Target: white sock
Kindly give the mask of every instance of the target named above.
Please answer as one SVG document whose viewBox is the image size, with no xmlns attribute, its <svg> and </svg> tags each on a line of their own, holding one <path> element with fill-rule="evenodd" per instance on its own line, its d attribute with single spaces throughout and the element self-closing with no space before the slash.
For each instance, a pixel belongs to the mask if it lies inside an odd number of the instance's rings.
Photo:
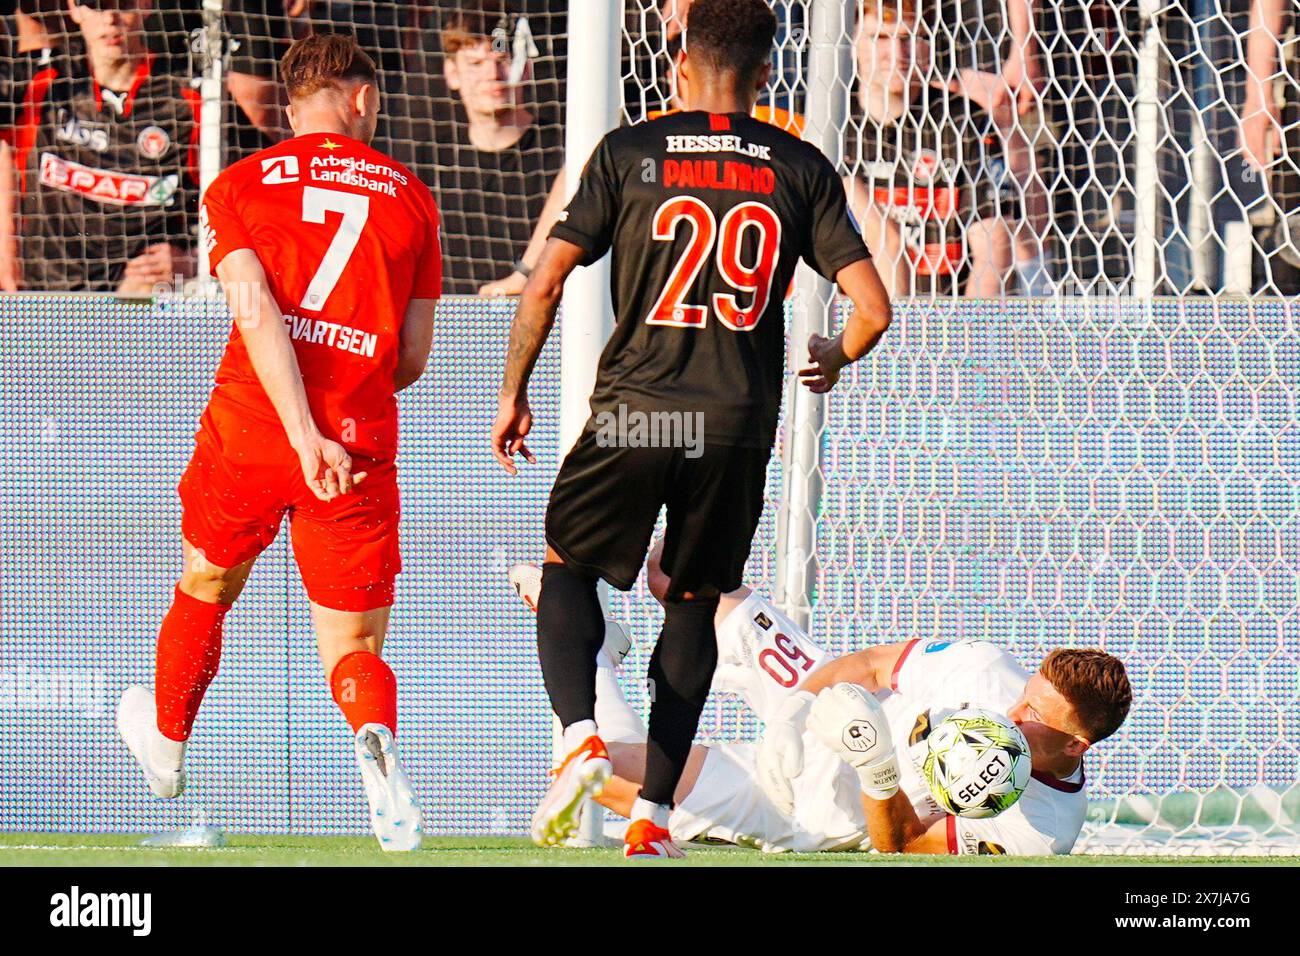
<svg viewBox="0 0 1300 956">
<path fill-rule="evenodd" d="M 597 656 L 596 697 L 596 717 L 606 742 L 644 743 L 647 737 L 646 729 L 638 714 L 629 705 L 622 691 L 612 664 L 603 650 Z"/>
<path fill-rule="evenodd" d="M 633 803 L 630 816 L 630 820 L 648 819 L 657 826 L 667 829 L 669 824 L 670 808 L 665 805 L 653 803 L 639 797 Z"/>
<path fill-rule="evenodd" d="M 566 753 L 570 753 L 576 749 L 589 737 L 597 734 L 597 723 L 592 720 L 581 720 L 565 727 L 563 733 L 563 746 Z"/>
</svg>

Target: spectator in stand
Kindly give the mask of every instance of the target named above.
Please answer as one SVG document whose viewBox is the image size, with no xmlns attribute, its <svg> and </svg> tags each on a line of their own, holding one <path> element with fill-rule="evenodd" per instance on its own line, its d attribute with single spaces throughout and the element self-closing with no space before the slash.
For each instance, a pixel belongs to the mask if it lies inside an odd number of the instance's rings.
<svg viewBox="0 0 1300 956">
<path fill-rule="evenodd" d="M 292 41 L 316 32 L 349 32 L 361 47 L 374 56 L 385 103 L 373 143 L 376 148 L 409 166 L 415 153 L 404 91 L 407 71 L 405 43 L 414 40 L 423 4 L 402 0 L 225 0 L 225 26 L 235 44 L 226 78 L 235 109 L 228 127 L 236 134 L 229 144 L 230 162 L 275 143 L 289 135 L 284 109 L 288 103 L 278 75 L 278 63 Z"/>
<path fill-rule="evenodd" d="M 684 100 L 676 65 L 683 47 L 685 22 L 692 0 L 659 0 L 657 20 L 643 21 L 640 10 L 629 4 L 627 34 L 635 37 L 643 28 L 646 34 L 624 54 L 624 116 L 637 123 L 643 115 L 650 120 L 682 108 Z M 558 216 L 564 210 L 566 178 L 561 167 L 523 254 L 510 274 L 481 287 L 477 293 L 486 296 L 511 296 L 520 294 Z M 771 104 L 757 103 L 752 114 L 755 118 L 801 135 L 804 121 L 802 116 Z M 657 82 L 646 83 L 651 75 Z M 661 57 L 666 70 L 660 68 Z"/>
<path fill-rule="evenodd" d="M 1241 120 L 1241 144 L 1246 160 L 1265 175 L 1267 198 L 1274 208 L 1275 220 L 1264 237 L 1266 259 L 1263 291 L 1284 295 L 1300 295 L 1300 43 L 1295 7 L 1286 0 L 1253 0 L 1246 50 L 1246 87 Z M 1285 58 L 1289 71 L 1281 66 Z"/>
<path fill-rule="evenodd" d="M 555 117 L 540 114 L 530 97 L 531 39 L 520 31 L 521 19 L 503 0 L 476 0 L 444 18 L 441 33 L 444 79 L 460 101 L 456 118 L 428 145 L 436 171 L 435 189 L 441 214 L 444 243 L 444 293 L 477 295 L 485 284 L 521 265 L 534 225 L 538 223 L 563 163 L 563 132 Z"/>
<path fill-rule="evenodd" d="M 0 219 L 0 288 L 9 289 L 112 291 L 122 295 L 150 295 L 156 287 L 193 275 L 192 234 L 197 195 L 198 94 L 182 79 L 156 73 L 144 30 L 151 0 L 69 0 L 69 14 L 85 42 L 85 61 L 69 66 L 55 61 L 37 71 L 14 95 L 16 121 L 0 154 L 0 183 L 16 190 L 17 200 Z"/>
<path fill-rule="evenodd" d="M 918 34 L 922 27 L 915 0 L 863 0 L 855 37 L 859 83 L 849 130 L 846 185 L 849 201 L 891 298 L 918 294 L 994 297 L 1019 291 L 1014 272 L 1013 238 L 1020 207 L 1020 190 L 1009 170 L 1031 168 L 1010 97 L 996 74 L 963 68 L 955 78 L 942 78 L 929 72 L 929 46 Z"/>
<path fill-rule="evenodd" d="M 61 56 L 80 56 L 84 51 L 79 37 L 71 35 L 72 24 L 67 18 L 66 0 L 21 0 L 13 11 L 3 18 L 4 26 L 0 36 L 4 46 L 0 50 L 0 108 L 0 129 L 7 130 L 13 126 L 13 92 L 24 88 L 34 74 Z"/>
</svg>

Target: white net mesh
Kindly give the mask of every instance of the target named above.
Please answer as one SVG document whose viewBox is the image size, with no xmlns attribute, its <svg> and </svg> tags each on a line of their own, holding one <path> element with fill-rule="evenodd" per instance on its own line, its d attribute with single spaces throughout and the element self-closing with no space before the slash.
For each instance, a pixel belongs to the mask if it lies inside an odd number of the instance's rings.
<svg viewBox="0 0 1300 956">
<path fill-rule="evenodd" d="M 1259 0 L 1253 28 L 1251 0 L 1141 4 L 1116 0 L 961 0 L 869 3 L 777 2 L 780 50 L 760 113 L 798 132 L 806 116 L 835 115 L 846 190 L 883 276 L 902 304 L 882 346 L 831 397 L 812 462 L 786 457 L 787 474 L 811 474 L 815 504 L 788 519 L 812 526 L 814 579 L 804 588 L 814 639 L 839 651 L 910 637 L 983 637 L 1007 646 L 1029 665 L 1057 645 L 1101 646 L 1127 661 L 1137 696 L 1126 728 L 1088 757 L 1092 814 L 1078 849 L 1086 853 L 1300 853 L 1300 661 L 1296 400 L 1300 345 L 1290 304 L 1258 297 L 1300 291 L 1296 240 L 1285 230 L 1300 167 L 1294 0 Z M 624 65 L 626 119 L 634 121 L 675 104 L 671 58 L 684 0 L 629 0 Z M 702 732 L 719 739 L 758 731 L 738 702 L 721 699 Z M 809 75 L 822 16 L 838 23 L 841 73 Z M 952 309 L 952 297 L 1001 300 Z M 1181 299 L 1097 298 L 1137 293 Z"/>
<path fill-rule="evenodd" d="M 389 0 L 223 0 L 220 154 L 223 168 L 289 134 L 277 64 L 292 40 L 319 31 L 351 33 L 376 62 L 384 99 L 374 147 L 411 167 L 433 189 L 443 215 L 445 292 L 476 295 L 484 285 L 510 276 L 523 255 L 563 161 L 563 82 L 567 4 L 536 0 L 433 0 L 416 4 Z M 8 288 L 122 292 L 140 295 L 192 275 L 197 188 L 197 158 L 188 148 L 198 106 L 199 75 L 205 70 L 199 0 L 160 0 L 136 13 L 132 0 L 107 5 L 104 12 L 81 6 L 97 23 L 110 17 L 129 35 L 124 53 L 133 59 L 125 77 L 92 65 L 103 43 L 89 26 L 75 21 L 62 0 L 23 0 L 20 11 L 3 18 L 0 130 L 11 169 L 10 207 L 0 207 L 1 276 Z M 126 113 L 103 104 L 102 89 L 130 90 L 135 59 L 152 52 L 151 82 L 131 95 Z M 142 203 L 120 201 L 169 178 L 176 180 L 175 194 Z M 157 158 L 138 141 L 147 126 L 163 132 L 169 142 Z M 160 244 L 171 247 L 167 257 L 142 255 Z M 455 49 L 448 55 L 442 46 L 449 36 Z"/>
<path fill-rule="evenodd" d="M 777 121 L 798 128 L 809 102 L 808 32 L 814 10 L 838 19 L 850 80 L 832 79 L 828 94 L 842 115 L 843 166 L 853 204 L 891 289 L 898 295 L 1138 294 L 1294 294 L 1300 290 L 1300 247 L 1285 225 L 1300 202 L 1300 86 L 1293 0 L 1260 0 L 1253 28 L 1251 0 L 1152 0 L 1149 11 L 1135 0 L 871 0 L 860 15 L 856 3 L 774 0 L 781 28 L 772 79 L 761 109 L 778 108 Z M 687 0 L 628 0 L 624 69 L 625 115 L 632 122 L 674 105 L 671 62 Z"/>
</svg>

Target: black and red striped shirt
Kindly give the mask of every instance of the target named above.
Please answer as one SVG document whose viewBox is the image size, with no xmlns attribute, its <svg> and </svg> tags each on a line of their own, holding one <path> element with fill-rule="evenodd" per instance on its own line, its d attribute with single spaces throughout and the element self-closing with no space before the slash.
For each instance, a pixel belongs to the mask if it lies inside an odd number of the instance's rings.
<svg viewBox="0 0 1300 956">
<path fill-rule="evenodd" d="M 13 147 L 21 194 L 21 252 L 24 286 L 29 289 L 112 291 L 121 280 L 127 261 L 154 243 L 169 242 L 187 250 L 192 248 L 198 193 L 197 171 L 199 95 L 183 78 L 156 73 L 152 56 L 140 63 L 129 90 L 116 92 L 99 85 L 83 60 L 72 67 L 56 60 L 38 70 L 14 92 L 14 125 L 7 135 Z"/>
</svg>

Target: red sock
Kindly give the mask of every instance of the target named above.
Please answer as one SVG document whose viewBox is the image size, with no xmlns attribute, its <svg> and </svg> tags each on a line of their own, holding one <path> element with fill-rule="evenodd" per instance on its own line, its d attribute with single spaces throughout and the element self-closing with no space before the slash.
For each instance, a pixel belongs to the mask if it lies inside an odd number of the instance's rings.
<svg viewBox="0 0 1300 956">
<path fill-rule="evenodd" d="M 365 723 L 378 723 L 397 733 L 397 688 L 395 676 L 389 666 L 377 655 L 369 651 L 356 651 L 346 655 L 337 663 L 330 676 L 331 694 L 355 734 Z"/>
<path fill-rule="evenodd" d="M 203 602 L 183 592 L 177 586 L 173 603 L 161 626 L 156 649 L 155 691 L 158 727 L 164 736 L 177 741 L 187 741 L 206 690 L 217 672 L 221 652 L 223 619 L 231 605 Z"/>
</svg>

